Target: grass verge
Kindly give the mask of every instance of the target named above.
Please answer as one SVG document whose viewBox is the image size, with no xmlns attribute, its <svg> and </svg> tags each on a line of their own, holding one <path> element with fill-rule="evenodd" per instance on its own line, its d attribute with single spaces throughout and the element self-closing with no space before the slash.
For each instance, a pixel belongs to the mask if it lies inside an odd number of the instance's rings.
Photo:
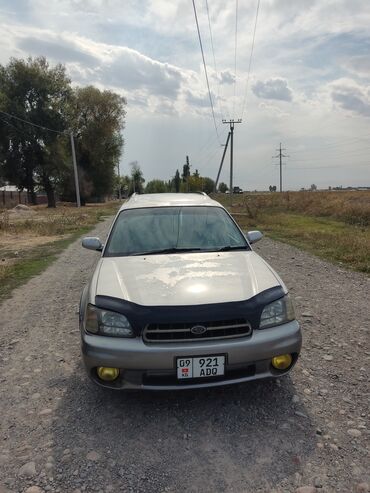
<svg viewBox="0 0 370 493">
<path fill-rule="evenodd" d="M 368 206 L 370 202 L 370 192 L 357 195 L 361 200 L 361 208 L 353 213 L 354 194 L 348 195 L 346 202 L 346 192 L 329 192 L 326 196 L 330 202 L 332 216 L 328 212 L 328 206 L 325 210 L 315 203 L 315 193 L 311 193 L 307 199 L 299 192 L 291 192 L 285 197 L 277 197 L 273 194 L 261 197 L 254 194 L 246 194 L 242 197 L 234 197 L 235 206 L 229 207 L 229 197 L 216 195 L 215 199 L 223 203 L 233 215 L 243 230 L 259 229 L 270 238 L 287 243 L 305 250 L 322 258 L 354 270 L 370 274 L 370 229 L 368 219 Z M 316 196 L 322 205 L 325 199 L 320 195 Z M 333 205 L 338 202 L 338 211 Z M 304 200 L 308 206 L 303 208 Z M 353 214 L 348 214 L 350 207 Z M 319 215 L 321 209 L 325 214 Z M 305 199 L 300 201 L 300 196 Z"/>
<path fill-rule="evenodd" d="M 370 274 L 370 229 L 348 225 L 342 222 L 326 218 L 312 217 L 288 213 L 276 213 L 266 216 L 262 215 L 258 221 L 246 221 L 243 216 L 234 216 L 244 230 L 249 229 L 259 229 L 273 239 L 284 242 L 305 250 L 322 258 L 358 271 Z"/>
<path fill-rule="evenodd" d="M 79 209 L 65 207 L 51 211 L 46 209 L 36 209 L 35 215 L 26 219 L 18 218 L 7 220 L 7 227 L 0 231 L 0 300 L 4 299 L 10 295 L 11 291 L 31 278 L 39 274 L 49 266 L 65 248 L 79 237 L 90 230 L 99 220 L 116 213 L 119 204 L 116 202 Z M 42 236 L 43 243 L 32 248 L 32 240 L 37 239 L 38 242 Z M 24 246 L 25 240 L 29 240 L 29 244 Z"/>
</svg>

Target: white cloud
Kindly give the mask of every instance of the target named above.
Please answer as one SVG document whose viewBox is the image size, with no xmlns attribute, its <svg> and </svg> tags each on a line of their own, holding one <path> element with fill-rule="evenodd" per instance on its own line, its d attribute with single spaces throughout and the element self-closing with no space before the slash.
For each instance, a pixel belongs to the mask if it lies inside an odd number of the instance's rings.
<svg viewBox="0 0 370 493">
<path fill-rule="evenodd" d="M 126 161 L 139 160 L 147 177 L 168 177 L 187 154 L 195 154 L 197 148 L 205 149 L 196 162 L 201 172 L 203 165 L 210 176 L 218 165 L 220 149 L 214 131 L 191 3 L 187 0 L 67 0 L 52 1 L 48 0 L 2 0 L 0 8 L 0 63 L 7 63 L 10 56 L 45 55 L 53 62 L 64 62 L 74 83 L 114 89 L 128 98 L 125 156 Z M 260 188 L 266 184 L 261 172 L 270 160 L 276 141 L 297 148 L 312 149 L 322 141 L 334 142 L 353 135 L 368 135 L 370 131 L 369 108 L 369 93 L 370 9 L 368 0 L 263 0 L 261 4 L 244 125 L 239 125 L 235 137 L 235 162 L 238 184 L 244 188 Z M 234 99 L 234 46 L 235 2 L 212 0 L 209 4 L 217 66 L 217 75 L 214 69 L 205 4 L 197 1 L 198 12 L 217 120 L 238 116 L 244 97 L 257 0 L 239 3 L 239 21 L 236 94 Z M 287 185 L 298 188 L 309 185 L 298 178 L 290 178 L 287 165 Z M 355 182 L 352 169 L 342 180 L 343 185 Z M 369 168 L 362 167 L 361 182 L 370 181 Z M 337 151 L 334 161 L 341 165 L 341 154 Z M 227 131 L 226 125 L 220 124 L 221 131 Z"/>
<path fill-rule="evenodd" d="M 229 70 L 222 70 L 219 75 L 219 79 L 221 84 L 233 84 L 235 81 L 235 75 Z"/>
<path fill-rule="evenodd" d="M 156 60 L 128 47 L 96 42 L 86 38 L 68 33 L 56 33 L 42 29 L 0 26 L 0 35 L 10 38 L 18 53 L 24 56 L 45 56 L 54 63 L 59 62 L 64 62 L 75 83 L 85 84 L 95 84 L 101 87 L 108 87 L 127 95 L 131 104 L 143 105 L 143 101 L 147 99 L 147 109 L 157 111 L 159 103 L 155 98 L 163 99 L 162 105 L 167 114 L 173 113 L 173 105 L 180 100 L 193 106 L 202 106 L 206 108 L 207 104 L 199 104 L 203 98 L 199 93 L 202 83 L 195 72 L 182 69 L 174 65 Z"/>
<path fill-rule="evenodd" d="M 370 59 L 369 55 L 360 55 L 358 56 L 353 56 L 345 61 L 344 60 L 343 66 L 353 74 L 359 76 L 364 76 L 370 78 Z"/>
<path fill-rule="evenodd" d="M 285 79 L 281 78 L 273 78 L 263 81 L 258 81 L 253 84 L 252 88 L 253 92 L 257 97 L 265 99 L 270 99 L 286 101 L 292 101 L 293 97 L 292 91 L 288 85 L 288 83 Z"/>
<path fill-rule="evenodd" d="M 370 117 L 370 101 L 369 86 L 361 86 L 352 80 L 344 79 L 333 82 L 330 86 L 332 100 L 342 108 L 353 113 L 367 117 Z"/>
</svg>

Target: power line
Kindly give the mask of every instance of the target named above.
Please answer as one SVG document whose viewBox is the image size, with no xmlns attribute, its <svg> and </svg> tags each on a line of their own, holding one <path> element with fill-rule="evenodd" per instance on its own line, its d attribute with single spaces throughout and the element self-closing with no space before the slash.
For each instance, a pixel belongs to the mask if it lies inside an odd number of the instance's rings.
<svg viewBox="0 0 370 493">
<path fill-rule="evenodd" d="M 218 82 L 217 86 L 218 96 L 217 102 L 218 101 L 220 105 L 221 114 L 221 117 L 223 117 L 222 113 L 223 113 L 221 106 L 220 91 L 220 82 L 218 76 L 218 72 L 215 54 L 214 46 L 212 29 L 211 24 L 209 9 L 208 0 L 206 0 L 206 8 L 208 20 L 209 31 L 210 35 L 211 47 L 213 56 L 214 68 L 216 76 Z"/>
<path fill-rule="evenodd" d="M 65 134 L 65 132 L 56 130 L 40 125 L 34 123 L 16 116 L 0 110 L 0 113 L 5 115 L 9 117 L 22 122 L 38 128 L 52 132 L 59 134 Z"/>
<path fill-rule="evenodd" d="M 246 88 L 242 107 L 241 120 L 243 117 L 247 101 L 247 96 L 248 94 L 250 77 L 252 62 L 254 50 L 255 42 L 256 31 L 257 25 L 260 6 L 260 0 L 258 0 L 257 5 L 253 35 L 251 49 L 249 61 L 248 73 L 247 75 Z"/>
<path fill-rule="evenodd" d="M 0 122 L 1 121 L 7 125 L 8 125 L 13 128 L 19 133 L 22 133 L 24 135 L 28 135 L 24 131 L 20 129 L 10 122 L 2 118 L 0 118 Z"/>
<path fill-rule="evenodd" d="M 216 123 L 214 108 L 213 103 L 209 82 L 207 68 L 205 60 L 204 52 L 199 25 L 196 7 L 195 2 L 195 0 L 192 0 L 193 7 L 196 24 L 198 35 L 201 52 L 202 56 L 203 64 L 206 80 L 211 108 L 214 125 L 218 140 L 220 145 L 221 145 L 221 141 L 219 136 L 218 129 Z"/>
<path fill-rule="evenodd" d="M 235 41 L 234 62 L 234 87 L 233 108 L 233 113 L 232 117 L 235 118 L 235 106 L 236 94 L 237 74 L 237 48 L 238 28 L 238 0 L 236 0 L 235 9 Z"/>
<path fill-rule="evenodd" d="M 370 162 L 365 162 L 367 163 L 359 163 L 352 165 L 340 165 L 324 166 L 304 167 L 289 167 L 289 170 L 310 170 L 314 169 L 316 170 L 334 168 L 332 169 L 343 168 L 347 168 L 349 169 L 357 167 L 370 166 Z"/>
<path fill-rule="evenodd" d="M 361 142 L 364 140 L 369 140 L 369 136 L 365 136 L 363 137 L 351 138 L 346 141 L 342 141 L 334 143 L 335 142 L 322 146 L 320 146 L 308 149 L 294 150 L 290 153 L 295 154 L 296 154 L 304 152 L 307 153 L 307 152 L 326 151 L 326 150 L 330 151 L 338 147 L 347 146 L 351 146 Z"/>
<path fill-rule="evenodd" d="M 366 148 L 352 149 L 346 149 L 342 151 L 336 151 L 336 153 L 322 156 L 314 156 L 316 155 L 300 158 L 295 158 L 293 155 L 294 162 L 301 162 L 306 163 L 304 162 L 319 161 L 324 161 L 326 162 L 330 160 L 335 160 L 343 158 L 346 159 L 350 159 L 354 157 L 369 156 L 370 147 L 364 147 Z"/>
<path fill-rule="evenodd" d="M 212 130 L 212 133 L 208 135 L 209 134 L 207 133 L 208 136 L 205 139 L 199 147 L 197 151 L 195 151 L 195 158 L 196 160 L 203 154 L 207 147 L 209 148 L 215 144 L 217 140 L 217 136 Z M 221 123 L 217 125 L 218 131 L 222 126 L 223 128 L 222 123 Z M 220 132 L 221 137 L 222 141 L 224 139 L 224 135 Z M 218 141 L 217 143 L 217 147 L 219 147 Z"/>
<path fill-rule="evenodd" d="M 73 133 L 72 130 L 69 134 L 70 137 L 71 151 L 73 163 L 74 174 L 76 197 L 77 207 L 81 207 L 78 172 L 77 165 Z M 34 123 L 21 118 L 6 112 L 0 110 L 0 114 L 3 114 L 18 121 L 25 123 L 34 127 L 62 135 L 67 135 L 67 132 L 63 131 L 59 131 L 40 125 Z M 3 120 L 4 123 L 8 124 L 22 133 L 25 133 L 18 129 L 12 124 Z"/>
</svg>

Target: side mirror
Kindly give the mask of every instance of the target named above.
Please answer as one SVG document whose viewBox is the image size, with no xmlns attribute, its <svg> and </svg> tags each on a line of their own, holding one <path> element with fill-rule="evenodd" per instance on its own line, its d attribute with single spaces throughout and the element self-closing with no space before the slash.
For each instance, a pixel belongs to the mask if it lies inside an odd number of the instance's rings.
<svg viewBox="0 0 370 493">
<path fill-rule="evenodd" d="M 87 249 L 97 251 L 102 251 L 103 247 L 103 245 L 98 237 L 84 237 L 82 241 L 82 246 Z"/>
<path fill-rule="evenodd" d="M 256 243 L 258 241 L 262 239 L 263 235 L 260 231 L 250 231 L 246 233 L 246 237 L 250 244 Z"/>
</svg>

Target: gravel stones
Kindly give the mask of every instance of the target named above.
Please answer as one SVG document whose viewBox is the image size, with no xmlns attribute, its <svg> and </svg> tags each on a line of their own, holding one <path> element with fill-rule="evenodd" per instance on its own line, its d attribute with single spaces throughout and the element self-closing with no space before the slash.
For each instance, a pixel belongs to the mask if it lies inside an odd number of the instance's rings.
<svg viewBox="0 0 370 493">
<path fill-rule="evenodd" d="M 368 335 L 362 328 L 368 325 L 369 308 L 365 293 L 370 284 L 363 275 L 342 270 L 286 245 L 265 239 L 256 247 L 291 286 L 298 314 L 309 310 L 315 317 L 300 317 L 303 329 L 303 350 L 296 366 L 289 376 L 230 387 L 181 392 L 157 393 L 118 393 L 95 387 L 84 373 L 80 355 L 80 341 L 75 310 L 84 284 L 96 259 L 95 255 L 82 250 L 78 243 L 72 245 L 44 272 L 13 292 L 13 296 L 1 304 L 0 337 L 1 397 L 0 482 L 12 493 L 24 493 L 29 488 L 37 488 L 46 493 L 93 493 L 201 491 L 205 493 L 220 491 L 265 493 L 273 488 L 275 493 L 368 493 L 368 447 L 366 374 L 363 370 L 370 352 Z M 20 467 L 34 462 L 30 477 L 19 475 Z M 108 225 L 101 222 L 94 234 L 103 238 Z M 20 340 L 10 351 L 9 342 L 15 339 Z M 325 361 L 324 356 L 333 356 L 332 361 Z M 354 437 L 346 430 L 357 430 Z M 53 410 L 39 416 L 44 409 Z"/>
<path fill-rule="evenodd" d="M 25 491 L 25 493 L 44 493 L 44 489 L 43 491 L 39 486 L 32 486 L 28 488 Z"/>
<path fill-rule="evenodd" d="M 356 429 L 348 429 L 347 432 L 348 435 L 354 438 L 359 438 L 362 434 L 360 430 Z"/>
<path fill-rule="evenodd" d="M 87 460 L 94 461 L 94 462 L 99 461 L 100 457 L 100 454 L 95 451 L 90 451 L 86 456 Z"/>
<path fill-rule="evenodd" d="M 46 416 L 51 414 L 52 413 L 52 409 L 48 408 L 47 408 L 43 409 L 43 410 L 39 412 L 39 416 Z"/>
<path fill-rule="evenodd" d="M 364 483 L 359 483 L 356 487 L 356 493 L 369 493 L 370 491 L 370 487 L 368 483 L 362 482 Z"/>
<path fill-rule="evenodd" d="M 324 355 L 323 358 L 325 361 L 331 361 L 333 360 L 333 356 L 331 355 Z"/>
<path fill-rule="evenodd" d="M 18 475 L 24 477 L 32 477 L 36 475 L 36 469 L 35 462 L 32 462 L 32 461 L 23 465 L 19 470 Z"/>
</svg>

